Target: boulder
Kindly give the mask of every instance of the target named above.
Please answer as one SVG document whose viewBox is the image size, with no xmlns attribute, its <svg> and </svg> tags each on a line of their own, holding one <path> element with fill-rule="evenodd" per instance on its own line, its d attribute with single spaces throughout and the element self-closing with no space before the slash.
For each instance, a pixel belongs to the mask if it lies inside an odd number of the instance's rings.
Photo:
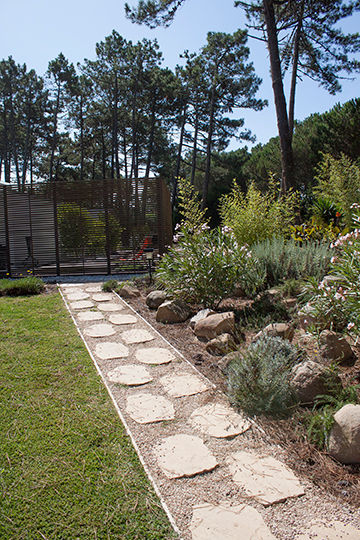
<svg viewBox="0 0 360 540">
<path fill-rule="evenodd" d="M 217 356 L 221 356 L 229 352 L 235 350 L 236 346 L 233 336 L 231 334 L 225 333 L 211 340 L 207 343 L 205 347 L 207 352 L 213 355 Z"/>
<path fill-rule="evenodd" d="M 283 339 L 292 340 L 294 336 L 294 329 L 290 324 L 286 323 L 271 323 L 262 330 L 255 336 L 253 341 L 257 341 L 260 337 L 265 336 L 279 337 Z"/>
<path fill-rule="evenodd" d="M 232 361 L 239 357 L 240 353 L 239 351 L 234 351 L 227 354 L 218 360 L 216 363 L 217 368 L 224 374 L 226 375 L 228 366 L 230 365 Z"/>
<path fill-rule="evenodd" d="M 211 315 L 214 315 L 216 312 L 210 309 L 204 309 L 200 311 L 190 319 L 190 326 L 193 330 L 195 326 L 195 325 L 198 321 L 202 320 Z"/>
<path fill-rule="evenodd" d="M 328 445 L 328 451 L 330 455 L 342 463 L 360 463 L 360 405 L 347 404 L 340 409 L 334 416 L 334 423 L 330 433 Z"/>
<path fill-rule="evenodd" d="M 321 356 L 325 359 L 343 364 L 347 364 L 351 363 L 355 360 L 355 356 L 349 344 L 346 339 L 342 336 L 333 331 L 329 330 L 325 330 L 321 332 L 319 339 L 320 343 L 320 350 Z"/>
<path fill-rule="evenodd" d="M 146 298 L 146 305 L 151 309 L 156 309 L 165 301 L 167 297 L 167 293 L 165 291 L 161 290 L 156 290 L 149 293 Z"/>
<path fill-rule="evenodd" d="M 225 333 L 233 333 L 235 326 L 235 318 L 233 312 L 224 312 L 211 315 L 199 321 L 195 324 L 194 331 L 197 337 L 204 338 L 208 340 L 215 338 L 219 335 Z"/>
<path fill-rule="evenodd" d="M 290 384 L 297 398 L 301 404 L 312 404 L 317 395 L 326 394 L 328 393 L 329 378 L 331 375 L 333 385 L 342 383 L 336 374 L 330 375 L 325 366 L 311 360 L 307 360 L 299 364 L 298 364 L 292 369 L 290 379 Z"/>
<path fill-rule="evenodd" d="M 156 315 L 156 321 L 164 323 L 178 323 L 183 322 L 188 319 L 191 313 L 189 308 L 186 303 L 180 300 L 177 299 L 173 300 L 168 300 L 164 302 L 158 307 Z"/>
<path fill-rule="evenodd" d="M 140 292 L 137 288 L 130 285 L 125 284 L 120 288 L 116 290 L 116 291 L 119 296 L 123 298 L 131 298 L 140 296 Z"/>
</svg>

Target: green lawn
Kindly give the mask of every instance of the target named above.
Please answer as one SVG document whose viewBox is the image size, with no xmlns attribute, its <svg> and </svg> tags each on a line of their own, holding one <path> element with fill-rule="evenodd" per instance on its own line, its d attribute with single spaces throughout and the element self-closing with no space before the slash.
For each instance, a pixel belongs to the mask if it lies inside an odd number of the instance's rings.
<svg viewBox="0 0 360 540">
<path fill-rule="evenodd" d="M 0 298 L 0 539 L 152 539 L 175 538 L 174 533 L 126 435 L 109 397 L 58 294 L 48 294 L 34 297 Z"/>
</svg>

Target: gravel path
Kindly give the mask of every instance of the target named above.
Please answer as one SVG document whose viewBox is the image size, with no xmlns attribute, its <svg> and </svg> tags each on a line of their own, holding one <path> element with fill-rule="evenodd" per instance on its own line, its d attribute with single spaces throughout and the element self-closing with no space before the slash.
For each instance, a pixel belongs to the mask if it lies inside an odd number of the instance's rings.
<svg viewBox="0 0 360 540">
<path fill-rule="evenodd" d="M 360 512 L 326 495 L 307 480 L 295 477 L 286 466 L 284 450 L 275 445 L 268 444 L 260 427 L 244 418 L 229 411 L 226 397 L 120 297 L 113 293 L 101 296 L 101 285 L 94 283 L 72 283 L 59 286 L 64 300 L 123 421 L 144 466 L 157 491 L 174 527 L 184 540 L 219 539 L 237 540 L 275 538 L 282 540 L 296 540 L 335 538 L 360 539 Z M 317 529 L 311 528 L 316 521 Z M 335 532 L 335 521 L 339 532 Z"/>
</svg>

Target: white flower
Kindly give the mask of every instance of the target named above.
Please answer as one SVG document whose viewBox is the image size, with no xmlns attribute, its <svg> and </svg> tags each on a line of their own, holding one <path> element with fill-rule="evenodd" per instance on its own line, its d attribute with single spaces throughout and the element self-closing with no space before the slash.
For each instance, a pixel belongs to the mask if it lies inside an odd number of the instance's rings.
<svg viewBox="0 0 360 540">
<path fill-rule="evenodd" d="M 347 325 L 347 329 L 350 330 L 356 325 L 352 322 L 351 322 Z"/>
</svg>

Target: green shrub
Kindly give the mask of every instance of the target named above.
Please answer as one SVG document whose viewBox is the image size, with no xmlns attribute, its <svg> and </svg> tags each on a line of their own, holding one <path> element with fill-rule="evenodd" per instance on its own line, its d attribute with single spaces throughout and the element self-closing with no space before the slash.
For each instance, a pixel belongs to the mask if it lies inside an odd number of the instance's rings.
<svg viewBox="0 0 360 540">
<path fill-rule="evenodd" d="M 336 207 L 340 210 L 341 209 L 346 226 L 351 226 L 352 220 L 352 212 L 351 205 L 354 203 L 360 203 L 360 166 L 344 154 L 338 159 L 333 158 L 330 154 L 325 154 L 322 161 L 319 166 L 316 178 L 318 184 L 313 191 L 320 197 L 331 200 Z"/>
<path fill-rule="evenodd" d="M 0 295 L 17 296 L 22 296 L 40 294 L 45 288 L 43 281 L 41 279 L 31 276 L 23 278 L 14 280 L 10 279 L 4 279 L 0 280 Z"/>
<path fill-rule="evenodd" d="M 331 394 L 327 395 L 320 395 L 316 397 L 314 407 L 312 412 L 304 415 L 303 419 L 307 427 L 307 436 L 310 442 L 321 449 L 326 447 L 332 426 L 333 426 L 335 413 L 347 404 L 356 404 L 358 401 L 357 393 L 360 385 L 354 386 L 352 385 L 345 388 L 333 388 Z"/>
<path fill-rule="evenodd" d="M 178 241 L 161 260 L 156 271 L 156 281 L 170 293 L 187 301 L 202 304 L 206 307 L 216 307 L 222 299 L 230 295 L 238 285 L 246 294 L 250 296 L 256 293 L 263 284 L 264 274 L 262 268 L 244 245 L 240 247 L 231 233 L 219 229 L 209 230 L 202 226 L 203 229 L 192 233 L 183 228 L 174 240 Z"/>
<path fill-rule="evenodd" d="M 92 219 L 88 211 L 75 203 L 65 203 L 58 206 L 58 220 L 61 246 L 65 251 L 78 257 L 82 255 L 86 245 L 90 240 L 93 227 Z"/>
<path fill-rule="evenodd" d="M 299 202 L 297 193 L 290 191 L 285 195 L 280 195 L 279 190 L 279 184 L 272 178 L 269 183 L 269 189 L 267 193 L 263 194 L 256 188 L 254 184 L 250 185 L 246 195 L 241 190 L 235 181 L 231 193 L 221 197 L 219 211 L 223 225 L 229 227 L 233 230 L 237 242 L 241 245 L 251 245 L 273 236 L 281 236 L 288 233 L 290 225 L 292 225 L 298 213 Z"/>
<path fill-rule="evenodd" d="M 289 377 L 290 371 L 301 355 L 298 349 L 289 342 L 278 337 L 265 336 L 250 345 L 245 353 L 233 360 L 228 368 L 228 390 L 230 399 L 233 405 L 251 415 L 260 414 L 275 416 L 287 416 L 295 405 L 295 398 L 289 383 Z"/>
<path fill-rule="evenodd" d="M 322 279 L 327 272 L 329 267 L 330 259 L 333 253 L 327 244 L 308 242 L 300 245 L 292 239 L 286 240 L 282 238 L 274 237 L 256 244 L 252 247 L 252 251 L 256 259 L 265 267 L 266 277 L 265 282 L 266 286 L 273 286 L 289 279 L 294 279 L 298 280 L 312 276 L 319 280 Z"/>
<path fill-rule="evenodd" d="M 105 292 L 111 292 L 117 289 L 119 285 L 118 281 L 114 279 L 110 279 L 102 283 L 102 290 Z"/>
</svg>

